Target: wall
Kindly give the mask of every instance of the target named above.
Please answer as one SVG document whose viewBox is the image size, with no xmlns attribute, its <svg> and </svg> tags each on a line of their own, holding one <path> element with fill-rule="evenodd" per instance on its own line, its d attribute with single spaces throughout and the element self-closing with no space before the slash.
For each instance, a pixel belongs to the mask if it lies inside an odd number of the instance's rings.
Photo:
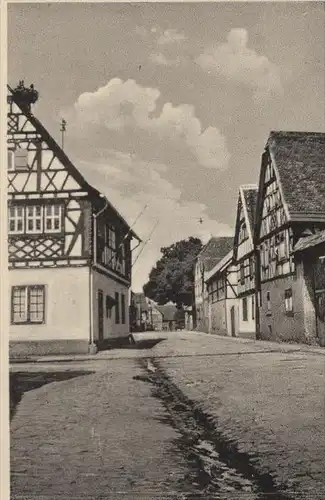
<svg viewBox="0 0 325 500">
<path fill-rule="evenodd" d="M 87 352 L 89 340 L 89 267 L 66 267 L 65 268 L 21 269 L 14 269 L 9 271 L 9 286 L 30 285 L 35 284 L 45 285 L 45 323 L 28 325 L 10 325 L 9 330 L 10 349 L 11 353 L 45 354 L 67 352 Z M 27 342 L 29 346 L 23 345 Z M 11 308 L 11 299 L 9 303 Z"/>
<path fill-rule="evenodd" d="M 119 337 L 124 337 L 128 335 L 130 331 L 129 326 L 129 287 L 116 281 L 110 277 L 95 270 L 92 270 L 93 278 L 93 325 L 94 339 L 98 341 L 98 331 L 99 327 L 98 316 L 98 291 L 99 289 L 103 291 L 103 305 L 104 327 L 104 339 L 113 339 Z M 106 295 L 109 295 L 115 299 L 115 292 L 119 292 L 119 298 L 123 292 L 125 296 L 125 324 L 121 324 L 121 300 L 120 303 L 120 323 L 116 325 L 115 318 L 115 306 L 112 307 L 111 313 L 111 317 L 107 317 L 106 312 Z"/>
<path fill-rule="evenodd" d="M 256 330 L 255 318 L 256 314 L 255 305 L 255 292 L 245 295 L 247 302 L 247 316 L 248 320 L 246 321 L 243 320 L 243 297 L 238 297 L 238 322 L 237 335 L 244 338 L 255 338 Z M 252 314 L 253 304 L 254 306 L 254 319 Z"/>
<path fill-rule="evenodd" d="M 317 342 L 316 337 L 315 313 L 312 298 L 311 270 L 304 267 L 303 262 L 296 262 L 296 275 L 281 278 L 261 284 L 261 289 L 262 303 L 260 309 L 260 327 L 261 339 L 266 340 L 277 340 L 291 342 L 300 342 L 313 344 Z M 285 301 L 284 296 L 285 290 L 292 287 L 293 301 L 293 312 L 292 316 L 288 316 L 285 311 Z M 271 313 L 267 313 L 267 301 L 266 296 L 268 290 L 270 292 L 271 304 Z"/>
</svg>

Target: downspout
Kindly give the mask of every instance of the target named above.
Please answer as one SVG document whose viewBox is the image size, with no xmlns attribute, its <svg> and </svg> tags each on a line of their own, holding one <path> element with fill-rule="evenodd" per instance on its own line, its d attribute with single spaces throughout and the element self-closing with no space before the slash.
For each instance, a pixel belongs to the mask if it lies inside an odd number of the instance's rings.
<svg viewBox="0 0 325 500">
<path fill-rule="evenodd" d="M 93 353 L 97 352 L 97 347 L 94 341 L 94 333 L 93 316 L 94 318 L 93 310 L 93 306 L 94 302 L 93 297 L 93 281 L 92 264 L 89 267 L 90 274 L 89 275 L 89 291 L 90 297 L 89 295 L 90 301 L 89 299 L 90 307 L 90 352 Z M 93 222 L 93 242 L 92 240 L 93 246 L 93 265 L 97 265 L 97 217 L 103 213 L 108 207 L 108 202 L 105 198 L 105 205 L 97 214 L 92 212 Z M 103 195 L 100 196 L 103 197 Z"/>
</svg>

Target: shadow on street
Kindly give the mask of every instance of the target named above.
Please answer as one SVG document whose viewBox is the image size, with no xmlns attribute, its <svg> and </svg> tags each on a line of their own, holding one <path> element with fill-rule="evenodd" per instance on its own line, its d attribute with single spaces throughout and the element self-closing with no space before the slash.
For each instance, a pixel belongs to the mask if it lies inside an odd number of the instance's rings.
<svg viewBox="0 0 325 500">
<path fill-rule="evenodd" d="M 68 380 L 77 377 L 95 373 L 91 371 L 81 371 L 55 372 L 20 372 L 10 373 L 10 415 L 10 421 L 14 417 L 17 406 L 21 400 L 24 393 L 38 388 L 46 384 Z"/>
</svg>

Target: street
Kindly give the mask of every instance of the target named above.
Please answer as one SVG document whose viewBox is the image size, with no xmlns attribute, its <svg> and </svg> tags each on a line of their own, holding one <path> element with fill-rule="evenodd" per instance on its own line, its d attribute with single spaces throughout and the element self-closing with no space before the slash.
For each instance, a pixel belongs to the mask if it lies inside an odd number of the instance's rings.
<svg viewBox="0 0 325 500">
<path fill-rule="evenodd" d="M 63 356 L 48 362 L 19 363 L 11 365 L 11 479 L 12 499 L 115 499 L 124 498 L 137 499 L 168 498 L 179 499 L 212 498 L 220 499 L 295 498 L 325 498 L 325 459 L 323 433 L 324 415 L 324 350 L 298 345 L 288 345 L 220 337 L 191 332 L 165 333 L 136 334 L 136 345 L 129 348 L 101 352 L 92 358 L 65 360 Z"/>
</svg>

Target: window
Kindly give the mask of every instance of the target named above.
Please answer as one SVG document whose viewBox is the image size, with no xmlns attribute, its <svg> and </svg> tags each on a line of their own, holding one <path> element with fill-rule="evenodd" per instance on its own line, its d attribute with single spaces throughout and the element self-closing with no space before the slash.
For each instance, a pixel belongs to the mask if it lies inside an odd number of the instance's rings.
<svg viewBox="0 0 325 500">
<path fill-rule="evenodd" d="M 267 306 L 267 311 L 270 312 L 271 312 L 271 301 L 270 294 L 269 290 L 266 294 Z"/>
<path fill-rule="evenodd" d="M 125 295 L 123 294 L 121 294 L 121 320 L 122 324 L 125 324 L 125 311 L 126 313 L 125 308 Z"/>
<path fill-rule="evenodd" d="M 38 205 L 31 205 L 26 207 L 26 233 L 41 233 L 43 229 L 42 211 L 42 207 Z"/>
<path fill-rule="evenodd" d="M 57 233 L 61 231 L 62 227 L 62 206 L 58 204 L 44 205 L 29 204 L 25 206 L 21 205 L 10 205 L 8 211 L 8 226 L 9 234 L 20 234 L 24 233 L 29 234 L 52 233 Z"/>
<path fill-rule="evenodd" d="M 61 206 L 56 204 L 54 205 L 47 205 L 44 207 L 45 211 L 44 215 L 45 229 L 46 232 L 59 232 L 61 229 Z"/>
<path fill-rule="evenodd" d="M 106 296 L 106 300 L 105 304 L 106 312 L 106 318 L 111 318 L 111 311 L 112 313 L 111 309 L 112 303 L 110 298 L 107 294 Z"/>
<path fill-rule="evenodd" d="M 243 321 L 248 321 L 248 316 L 247 301 L 247 297 L 244 297 L 242 300 L 242 315 Z"/>
<path fill-rule="evenodd" d="M 250 279 L 252 280 L 254 277 L 254 261 L 253 257 L 250 257 L 249 262 L 249 271 Z"/>
<path fill-rule="evenodd" d="M 10 206 L 8 212 L 9 221 L 8 222 L 8 227 L 9 233 L 14 234 L 19 234 L 24 233 L 25 228 L 24 223 L 24 207 L 20 206 L 16 205 L 18 206 Z"/>
<path fill-rule="evenodd" d="M 109 247 L 115 250 L 116 248 L 116 235 L 115 228 L 113 227 L 109 227 L 108 232 L 108 243 Z"/>
<path fill-rule="evenodd" d="M 24 170 L 28 169 L 28 150 L 26 149 L 17 149 L 14 153 L 14 164 L 15 170 Z"/>
<path fill-rule="evenodd" d="M 14 170 L 14 152 L 10 150 L 8 150 L 8 162 L 7 167 L 9 172 L 10 171 Z"/>
<path fill-rule="evenodd" d="M 290 315 L 293 314 L 293 302 L 292 289 L 289 289 L 285 290 L 285 310 L 286 314 Z"/>
<path fill-rule="evenodd" d="M 30 286 L 16 286 L 12 287 L 12 297 L 11 301 L 12 305 L 12 324 L 19 324 L 24 323 L 29 324 L 33 323 L 34 324 L 44 323 L 45 319 L 45 287 L 42 285 L 34 285 Z"/>
<path fill-rule="evenodd" d="M 118 324 L 120 323 L 120 311 L 119 304 L 119 293 L 117 292 L 115 292 L 115 302 L 116 300 L 115 307 L 115 323 Z"/>
<path fill-rule="evenodd" d="M 253 321 L 255 318 L 255 295 L 252 295 L 252 314 L 251 316 Z"/>
</svg>

